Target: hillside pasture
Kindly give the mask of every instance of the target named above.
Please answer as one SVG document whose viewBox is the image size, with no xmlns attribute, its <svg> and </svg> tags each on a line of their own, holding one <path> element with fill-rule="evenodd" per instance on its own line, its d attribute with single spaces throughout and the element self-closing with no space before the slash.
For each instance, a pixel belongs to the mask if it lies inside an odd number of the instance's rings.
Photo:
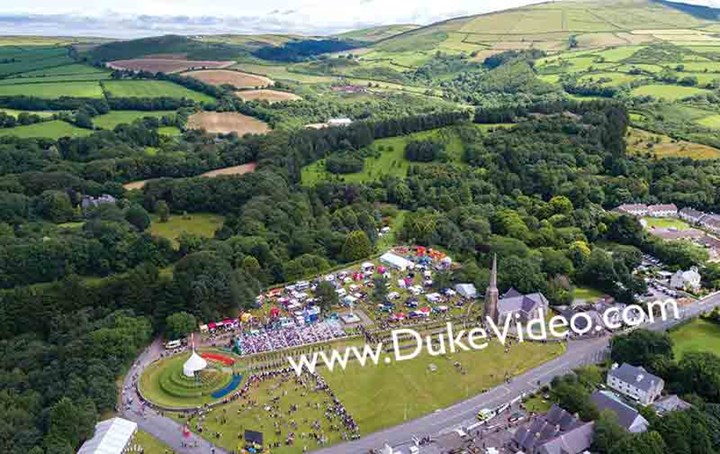
<svg viewBox="0 0 720 454">
<path fill-rule="evenodd" d="M 151 224 L 148 231 L 153 235 L 163 237 L 172 241 L 176 247 L 178 244 L 177 239 L 183 234 L 189 234 L 207 238 L 212 238 L 217 230 L 221 227 L 224 220 L 222 216 L 204 213 L 192 213 L 185 215 L 171 215 L 167 222 L 160 222 L 158 215 L 151 215 Z"/>
<path fill-rule="evenodd" d="M 146 71 L 154 73 L 162 72 L 163 73 L 174 73 L 198 69 L 219 68 L 223 68 L 233 65 L 234 61 L 200 60 L 190 60 L 167 58 L 137 58 L 139 59 L 117 60 L 106 63 L 106 67 L 113 69 L 121 69 L 135 71 Z"/>
<path fill-rule="evenodd" d="M 650 84 L 635 88 L 631 91 L 631 95 L 636 97 L 651 96 L 655 98 L 673 101 L 683 99 L 701 94 L 712 93 L 707 90 L 694 87 L 680 86 L 676 85 L 654 84 Z"/>
<path fill-rule="evenodd" d="M 26 47 L 8 46 L 4 47 L 0 46 L 0 77 L 3 77 L 48 68 L 58 67 L 72 64 L 74 61 L 70 57 L 67 49 L 62 47 L 48 47 L 40 46 Z"/>
<path fill-rule="evenodd" d="M 146 117 L 161 118 L 161 117 L 175 114 L 175 111 L 113 111 L 93 118 L 93 124 L 97 127 L 104 129 L 113 130 L 118 124 L 129 124 L 138 119 Z"/>
<path fill-rule="evenodd" d="M 658 134 L 636 128 L 630 128 L 626 139 L 628 150 L 631 154 L 644 155 L 649 154 L 658 158 L 684 157 L 699 160 L 720 159 L 720 149 L 697 143 L 681 140 L 676 140 L 662 134 Z"/>
<path fill-rule="evenodd" d="M 188 122 L 188 128 L 204 130 L 209 133 L 216 133 L 223 134 L 236 133 L 240 136 L 247 134 L 263 134 L 269 132 L 270 128 L 265 122 L 249 116 L 234 112 L 198 112 L 189 117 Z"/>
<path fill-rule="evenodd" d="M 202 70 L 183 73 L 184 76 L 188 76 L 209 84 L 218 86 L 223 85 L 230 85 L 238 89 L 249 88 L 263 88 L 269 86 L 274 85 L 274 81 L 268 77 L 239 71 L 229 70 Z"/>
<path fill-rule="evenodd" d="M 249 90 L 237 91 L 236 95 L 240 98 L 246 101 L 266 101 L 271 103 L 301 100 L 301 97 L 292 93 L 275 90 L 262 89 L 260 90 Z"/>
<path fill-rule="evenodd" d="M 58 139 L 62 137 L 81 137 L 91 134 L 93 131 L 86 129 L 79 128 L 66 122 L 59 120 L 52 120 L 44 122 L 10 128 L 0 128 L 0 137 L 5 136 L 16 136 L 22 138 L 41 138 Z"/>
<path fill-rule="evenodd" d="M 716 129 L 720 129 L 720 115 L 712 115 L 705 117 L 695 121 L 702 126 L 709 128 Z"/>
<path fill-rule="evenodd" d="M 103 98 L 103 90 L 97 82 L 45 82 L 41 83 L 24 83 L 9 85 L 0 85 L 0 96 L 31 96 L 46 99 L 56 99 L 64 96 L 82 98 Z"/>
<path fill-rule="evenodd" d="M 152 80 L 114 80 L 103 82 L 103 87 L 108 97 L 123 98 L 157 98 L 161 97 L 184 98 L 203 103 L 212 102 L 214 99 L 206 94 L 194 91 L 168 81 Z"/>
</svg>

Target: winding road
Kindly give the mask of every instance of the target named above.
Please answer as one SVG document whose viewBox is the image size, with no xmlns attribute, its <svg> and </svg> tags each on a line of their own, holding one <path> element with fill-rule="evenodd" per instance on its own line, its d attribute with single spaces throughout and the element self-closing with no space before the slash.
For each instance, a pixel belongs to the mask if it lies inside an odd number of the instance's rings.
<svg viewBox="0 0 720 454">
<path fill-rule="evenodd" d="M 609 351 L 609 336 L 597 338 L 570 341 L 564 354 L 518 376 L 506 383 L 449 407 L 399 425 L 364 436 L 358 440 L 342 443 L 316 451 L 322 454 L 366 453 L 388 444 L 396 449 L 411 446 L 413 437 L 434 436 L 448 432 L 456 428 L 466 427 L 476 421 L 475 417 L 479 409 L 496 407 L 535 390 L 551 381 L 553 377 L 566 373 L 579 366 L 596 363 L 606 358 Z M 137 377 L 145 367 L 160 357 L 163 350 L 162 344 L 157 339 L 137 360 L 125 378 L 121 412 L 123 416 L 138 423 L 139 427 L 167 444 L 179 453 L 224 453 L 225 451 L 194 435 L 190 439 L 191 443 L 198 442 L 199 446 L 190 448 L 182 446 L 181 426 L 176 422 L 153 411 L 139 403 L 135 388 Z M 679 309 L 679 319 L 659 320 L 641 327 L 657 331 L 666 330 L 686 319 L 695 317 L 720 305 L 720 293 L 716 293 Z"/>
</svg>

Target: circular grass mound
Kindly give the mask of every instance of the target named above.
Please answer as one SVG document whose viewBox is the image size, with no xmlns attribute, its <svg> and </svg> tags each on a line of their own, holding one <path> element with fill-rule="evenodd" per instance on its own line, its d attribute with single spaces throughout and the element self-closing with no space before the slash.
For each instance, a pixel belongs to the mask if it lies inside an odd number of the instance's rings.
<svg viewBox="0 0 720 454">
<path fill-rule="evenodd" d="M 193 408 L 214 401 L 212 394 L 228 386 L 234 375 L 229 371 L 212 362 L 194 378 L 186 377 L 183 373 L 183 365 L 190 353 L 180 355 L 154 363 L 146 368 L 140 378 L 139 385 L 141 393 L 152 403 L 166 407 L 181 407 Z"/>
</svg>

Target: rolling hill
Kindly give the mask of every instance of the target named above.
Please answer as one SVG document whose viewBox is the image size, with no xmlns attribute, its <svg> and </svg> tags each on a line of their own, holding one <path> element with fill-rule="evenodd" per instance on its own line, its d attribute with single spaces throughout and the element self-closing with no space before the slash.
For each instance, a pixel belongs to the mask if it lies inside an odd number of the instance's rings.
<svg viewBox="0 0 720 454">
<path fill-rule="evenodd" d="M 713 9 L 692 7 L 684 4 L 646 0 L 615 0 L 603 1 L 570 0 L 544 3 L 487 14 L 452 19 L 405 32 L 377 42 L 371 47 L 370 58 L 375 54 L 394 54 L 441 51 L 451 53 L 471 53 L 480 59 L 503 50 L 535 48 L 551 52 L 566 50 L 570 48 L 587 49 L 659 42 L 705 43 L 716 42 L 720 45 L 720 39 L 715 34 L 718 30 L 718 22 L 713 19 Z"/>
</svg>

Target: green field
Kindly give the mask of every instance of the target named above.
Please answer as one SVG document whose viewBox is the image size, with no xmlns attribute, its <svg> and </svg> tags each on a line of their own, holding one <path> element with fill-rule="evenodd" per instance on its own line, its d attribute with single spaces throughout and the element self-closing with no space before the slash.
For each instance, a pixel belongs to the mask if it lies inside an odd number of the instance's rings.
<svg viewBox="0 0 720 454">
<path fill-rule="evenodd" d="M 720 325 L 698 318 L 671 331 L 670 336 L 674 343 L 673 350 L 677 358 L 681 358 L 685 353 L 692 352 L 707 352 L 717 354 L 720 349 Z"/>
<path fill-rule="evenodd" d="M 162 135 L 173 137 L 182 135 L 182 131 L 178 128 L 173 126 L 165 126 L 167 127 L 162 127 L 158 128 L 158 132 L 161 136 Z"/>
<path fill-rule="evenodd" d="M 194 91 L 168 81 L 148 80 L 130 80 L 114 81 L 104 81 L 103 85 L 105 92 L 108 97 L 124 98 L 130 98 L 134 97 L 145 98 L 169 97 L 176 98 L 185 98 L 200 102 L 212 102 L 214 99 L 206 94 Z"/>
<path fill-rule="evenodd" d="M 176 111 L 112 111 L 110 112 L 93 118 L 93 124 L 97 127 L 112 130 L 118 125 L 123 123 L 128 124 L 132 123 L 134 120 L 146 117 L 160 118 L 164 116 L 173 115 Z"/>
<path fill-rule="evenodd" d="M 365 166 L 362 172 L 340 175 L 335 175 L 325 170 L 325 161 L 321 160 L 302 168 L 302 182 L 306 185 L 313 185 L 320 181 L 330 181 L 338 178 L 346 182 L 361 182 L 374 180 L 387 175 L 394 176 L 402 178 L 406 176 L 410 165 L 427 165 L 422 163 L 412 163 L 404 158 L 405 146 L 410 142 L 416 140 L 433 140 L 442 142 L 447 153 L 453 161 L 460 162 L 464 149 L 463 143 L 457 132 L 451 128 L 444 128 L 402 136 L 380 139 L 373 142 L 369 147 L 379 152 L 379 157 L 369 157 L 365 159 Z M 497 124 L 495 125 L 474 125 L 478 130 L 486 131 L 501 127 L 509 127 L 509 124 Z"/>
<path fill-rule="evenodd" d="M 651 84 L 634 88 L 631 93 L 634 96 L 651 96 L 659 99 L 674 100 L 679 100 L 701 94 L 711 93 L 707 90 L 691 87 L 673 85 Z"/>
<path fill-rule="evenodd" d="M 69 65 L 75 62 L 69 56 L 68 49 L 63 47 L 49 46 L 31 46 L 27 47 L 11 46 L 0 46 L 0 61 L 4 61 L 0 65 L 0 77 L 5 76 L 14 75 L 27 72 Z"/>
<path fill-rule="evenodd" d="M 657 228 L 666 229 L 673 228 L 679 230 L 683 230 L 691 228 L 687 223 L 679 219 L 646 217 L 642 219 L 648 224 L 646 224 L 648 228 Z"/>
<path fill-rule="evenodd" d="M 0 96 L 30 96 L 47 99 L 55 99 L 63 96 L 83 98 L 99 98 L 103 97 L 103 92 L 98 82 L 55 82 L 27 83 L 8 85 L 0 85 Z"/>
<path fill-rule="evenodd" d="M 37 115 L 43 118 L 48 118 L 57 113 L 60 113 L 57 111 L 25 111 L 12 109 L 0 108 L 0 112 L 4 112 L 6 114 L 11 116 L 16 117 L 21 113 L 25 112 L 30 114 Z"/>
<path fill-rule="evenodd" d="M 361 367 L 356 363 L 349 364 L 346 370 L 320 371 L 338 398 L 352 414 L 364 434 L 409 420 L 446 407 L 458 401 L 475 395 L 501 383 L 506 374 L 517 375 L 537 366 L 561 354 L 564 350 L 563 344 L 555 343 L 544 344 L 534 343 L 514 344 L 506 354 L 501 343 L 491 341 L 486 349 L 433 357 L 425 354 L 411 360 L 387 364 L 383 363 Z M 454 365 L 457 360 L 467 372 L 463 375 Z M 435 365 L 436 370 L 431 372 L 431 365 Z"/>
<path fill-rule="evenodd" d="M 71 64 L 67 65 L 46 68 L 24 72 L 18 75 L 13 76 L 12 78 L 41 78 L 55 76 L 80 75 L 110 75 L 110 71 L 83 64 Z"/>
<path fill-rule="evenodd" d="M 702 118 L 696 121 L 699 124 L 705 127 L 716 129 L 720 129 L 720 115 L 713 115 L 706 117 Z"/>
<path fill-rule="evenodd" d="M 574 299 L 579 300 L 584 300 L 587 302 L 593 302 L 597 300 L 604 295 L 604 292 L 598 290 L 593 288 L 579 286 L 574 288 L 573 295 Z"/>
<path fill-rule="evenodd" d="M 216 230 L 222 226 L 224 218 L 218 215 L 201 213 L 192 213 L 187 215 L 171 215 L 168 221 L 164 223 L 160 222 L 157 216 L 153 215 L 151 217 L 152 222 L 149 231 L 151 234 L 167 238 L 177 245 L 177 238 L 182 234 L 190 234 L 208 238 L 213 237 Z"/>
<path fill-rule="evenodd" d="M 45 122 L 11 128 L 0 129 L 0 136 L 12 135 L 23 138 L 41 137 L 44 138 L 56 139 L 67 136 L 72 137 L 85 136 L 91 134 L 93 131 L 86 129 L 79 128 L 66 122 L 59 120 L 54 120 Z"/>
</svg>

